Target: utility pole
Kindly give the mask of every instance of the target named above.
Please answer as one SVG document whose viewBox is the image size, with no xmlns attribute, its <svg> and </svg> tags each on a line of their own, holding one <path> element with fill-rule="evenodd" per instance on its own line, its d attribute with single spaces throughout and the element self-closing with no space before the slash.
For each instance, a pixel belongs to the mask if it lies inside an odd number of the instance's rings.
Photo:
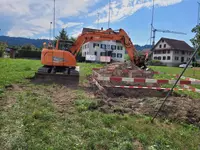
<svg viewBox="0 0 200 150">
<path fill-rule="evenodd" d="M 51 40 L 52 34 L 51 36 L 52 32 L 52 22 L 50 22 L 50 34 L 49 41 L 51 41 Z"/>
<path fill-rule="evenodd" d="M 200 24 L 200 2 L 196 2 L 198 3 L 198 12 L 197 25 L 198 27 Z M 195 68 L 193 70 L 193 76 L 197 75 L 196 74 Z M 197 59 L 197 55 L 194 57 L 196 62 Z M 194 64 L 196 64 L 195 62 Z M 197 66 L 193 66 L 195 67 Z"/>
<path fill-rule="evenodd" d="M 150 46 L 152 43 L 152 35 L 153 31 L 154 17 L 154 13 L 155 5 L 154 0 L 153 0 L 152 13 L 151 27 L 150 38 Z M 152 46 L 153 46 L 153 45 L 152 44 Z"/>
<path fill-rule="evenodd" d="M 109 12 L 108 17 L 108 30 L 110 27 L 110 23 L 111 11 L 111 0 L 109 0 L 109 10 L 108 14 Z"/>
<path fill-rule="evenodd" d="M 196 2 L 198 3 L 198 14 L 197 25 L 200 25 L 200 2 Z"/>
<path fill-rule="evenodd" d="M 54 1 L 54 9 L 53 13 L 54 11 L 53 20 L 53 39 L 55 38 L 55 34 L 56 22 L 55 24 L 56 20 L 55 12 L 56 14 L 55 10 L 56 12 L 56 7 L 55 0 Z"/>
<path fill-rule="evenodd" d="M 97 25 L 97 29 L 99 29 L 99 17 L 100 13 L 98 11 L 97 15 L 98 19 Z"/>
</svg>

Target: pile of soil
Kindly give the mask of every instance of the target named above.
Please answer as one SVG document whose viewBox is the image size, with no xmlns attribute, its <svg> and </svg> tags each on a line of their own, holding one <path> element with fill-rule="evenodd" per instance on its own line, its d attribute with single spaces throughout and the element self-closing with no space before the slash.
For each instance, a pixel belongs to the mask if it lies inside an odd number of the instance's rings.
<svg viewBox="0 0 200 150">
<path fill-rule="evenodd" d="M 134 78 L 132 77 L 139 78 L 152 78 L 153 76 L 154 75 L 152 70 L 146 71 L 147 70 L 142 70 L 142 69 L 138 67 L 134 64 L 130 62 L 115 62 L 117 63 L 113 63 L 106 66 L 97 71 L 97 72 L 103 76 L 110 77 L 112 76 L 117 77 L 123 77 Z"/>
<path fill-rule="evenodd" d="M 163 102 L 163 98 L 154 98 L 146 97 L 144 98 L 110 98 L 99 100 L 99 110 L 105 113 L 113 113 L 126 114 L 124 113 L 133 114 L 139 114 L 151 116 L 154 116 L 160 107 L 162 102 Z M 187 123 L 196 125 L 200 127 L 200 100 L 196 100 L 184 97 L 170 97 L 167 101 L 162 109 L 159 113 L 158 117 L 164 119 L 186 122 Z"/>
</svg>

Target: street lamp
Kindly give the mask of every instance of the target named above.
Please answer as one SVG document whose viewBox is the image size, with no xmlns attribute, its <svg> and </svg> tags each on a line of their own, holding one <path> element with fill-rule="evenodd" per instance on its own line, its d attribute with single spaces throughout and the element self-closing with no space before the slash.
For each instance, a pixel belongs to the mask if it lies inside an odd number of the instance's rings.
<svg viewBox="0 0 200 150">
<path fill-rule="evenodd" d="M 49 41 L 51 41 L 51 39 L 52 35 L 51 37 L 52 31 L 52 22 L 50 22 L 50 34 Z"/>
</svg>

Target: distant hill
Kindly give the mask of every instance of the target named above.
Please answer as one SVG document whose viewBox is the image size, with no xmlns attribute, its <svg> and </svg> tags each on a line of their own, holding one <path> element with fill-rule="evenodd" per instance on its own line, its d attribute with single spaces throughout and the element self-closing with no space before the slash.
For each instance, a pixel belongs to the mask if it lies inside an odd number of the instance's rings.
<svg viewBox="0 0 200 150">
<path fill-rule="evenodd" d="M 39 48 L 42 47 L 43 43 L 49 41 L 46 39 L 32 39 L 28 38 L 14 37 L 4 36 L 0 36 L 0 41 L 6 42 L 9 46 L 20 46 L 26 44 L 32 44 L 37 47 Z"/>
<path fill-rule="evenodd" d="M 134 45 L 136 49 L 136 50 L 140 51 L 146 49 L 150 49 L 151 47 L 151 45 L 146 45 L 142 46 L 135 44 L 137 45 Z"/>
<path fill-rule="evenodd" d="M 44 42 L 48 42 L 48 40 L 46 39 L 33 39 L 27 38 L 17 37 L 1 36 L 0 37 L 0 41 L 6 42 L 9 46 L 21 46 L 25 44 L 32 44 L 37 47 L 39 48 L 42 47 L 42 46 Z M 150 45 L 146 45 L 142 46 L 136 44 L 135 47 L 136 49 L 140 51 L 141 50 L 151 48 L 151 46 Z"/>
</svg>

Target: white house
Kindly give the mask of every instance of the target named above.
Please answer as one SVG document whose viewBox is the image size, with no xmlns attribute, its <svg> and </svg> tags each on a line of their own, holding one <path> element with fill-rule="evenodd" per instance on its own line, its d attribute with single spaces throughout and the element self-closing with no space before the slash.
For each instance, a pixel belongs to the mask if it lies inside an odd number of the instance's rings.
<svg viewBox="0 0 200 150">
<path fill-rule="evenodd" d="M 178 40 L 165 38 L 161 38 L 157 43 L 152 49 L 153 53 L 152 59 L 155 60 L 159 60 L 164 64 L 168 66 L 176 66 L 180 65 L 180 64 L 188 61 L 191 57 L 194 51 L 195 50 L 186 43 L 186 42 Z"/>
<path fill-rule="evenodd" d="M 116 41 L 103 41 L 99 42 L 89 42 L 82 45 L 82 57 L 86 57 L 88 55 L 95 55 L 96 62 L 101 62 L 104 57 L 105 59 L 105 56 L 109 56 L 110 57 L 112 61 L 119 61 L 123 62 L 124 60 L 125 53 L 125 49 L 121 43 Z M 83 30 L 83 34 L 85 32 L 90 32 L 97 31 L 96 29 L 84 28 Z"/>
</svg>

